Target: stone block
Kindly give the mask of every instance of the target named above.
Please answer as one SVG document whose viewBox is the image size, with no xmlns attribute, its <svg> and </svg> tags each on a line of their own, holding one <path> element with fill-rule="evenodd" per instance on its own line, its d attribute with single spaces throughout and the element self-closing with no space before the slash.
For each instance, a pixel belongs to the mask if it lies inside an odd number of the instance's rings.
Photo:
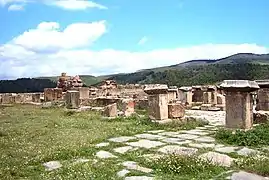
<svg viewBox="0 0 269 180">
<path fill-rule="evenodd" d="M 80 95 L 80 99 L 89 99 L 90 91 L 91 90 L 87 87 L 74 87 L 69 90 L 74 90 L 79 91 Z"/>
<path fill-rule="evenodd" d="M 44 101 L 54 101 L 61 100 L 62 98 L 62 96 L 63 92 L 61 88 L 45 88 L 44 91 Z"/>
<path fill-rule="evenodd" d="M 255 124 L 266 123 L 268 123 L 269 121 L 269 111 L 259 111 L 254 113 L 254 118 L 253 120 Z"/>
<path fill-rule="evenodd" d="M 125 116 L 127 117 L 132 115 L 132 113 L 133 115 L 135 111 L 134 107 L 135 109 L 135 103 L 133 99 L 124 99 L 123 102 L 123 112 L 124 116 Z"/>
<path fill-rule="evenodd" d="M 168 119 L 168 95 L 166 94 L 153 94 L 148 96 L 149 107 L 148 112 L 149 110 L 149 115 L 150 119 L 155 120 L 164 120 Z"/>
<path fill-rule="evenodd" d="M 168 89 L 168 102 L 172 102 L 177 99 L 178 90 L 176 89 Z"/>
<path fill-rule="evenodd" d="M 41 101 L 41 93 L 33 93 L 32 96 L 32 102 L 36 103 L 40 103 Z"/>
<path fill-rule="evenodd" d="M 149 85 L 146 85 L 145 89 L 144 87 L 144 92 L 148 94 L 167 94 L 168 92 L 168 86 L 164 84 L 153 84 Z"/>
<path fill-rule="evenodd" d="M 108 105 L 104 107 L 103 114 L 105 117 L 116 117 L 117 115 L 117 103 L 113 103 L 113 104 Z"/>
<path fill-rule="evenodd" d="M 206 111 L 210 110 L 208 109 L 214 106 L 211 104 L 202 104 L 201 106 L 201 110 Z"/>
<path fill-rule="evenodd" d="M 226 97 L 225 95 L 226 107 L 226 127 L 229 128 L 249 129 L 252 128 L 253 124 L 253 101 L 252 97 L 251 92 L 258 91 L 259 87 L 257 83 L 253 81 L 243 80 L 226 80 L 219 86 L 225 91 Z"/>
<path fill-rule="evenodd" d="M 66 104 L 66 108 L 71 109 L 75 109 L 79 108 L 80 103 L 79 94 L 80 96 L 79 91 L 75 91 L 71 90 L 69 91 L 67 91 L 65 96 Z"/>
<path fill-rule="evenodd" d="M 185 108 L 182 104 L 176 103 L 178 104 L 168 104 L 168 117 L 173 119 L 174 118 L 180 118 L 184 117 L 185 113 Z"/>
</svg>

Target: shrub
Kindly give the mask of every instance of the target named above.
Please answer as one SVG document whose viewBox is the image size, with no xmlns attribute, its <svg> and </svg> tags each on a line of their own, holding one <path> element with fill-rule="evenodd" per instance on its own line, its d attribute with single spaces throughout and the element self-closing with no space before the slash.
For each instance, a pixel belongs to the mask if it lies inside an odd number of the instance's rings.
<svg viewBox="0 0 269 180">
<path fill-rule="evenodd" d="M 262 124 L 252 129 L 247 131 L 239 130 L 234 131 L 225 129 L 220 129 L 216 132 L 215 137 L 218 140 L 224 143 L 241 146 L 258 146 L 269 145 L 269 124 Z"/>
</svg>

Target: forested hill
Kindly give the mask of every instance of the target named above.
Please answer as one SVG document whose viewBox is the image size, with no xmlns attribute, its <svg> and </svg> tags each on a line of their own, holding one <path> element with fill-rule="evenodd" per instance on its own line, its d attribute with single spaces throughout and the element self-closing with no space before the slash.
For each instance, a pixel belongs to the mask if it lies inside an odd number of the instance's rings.
<svg viewBox="0 0 269 180">
<path fill-rule="evenodd" d="M 212 84 L 227 79 L 246 79 L 250 80 L 261 79 L 269 79 L 269 54 L 260 55 L 254 54 L 236 54 L 225 58 L 213 60 L 194 60 L 170 66 L 163 67 L 138 71 L 138 72 L 126 74 L 118 74 L 96 77 L 89 75 L 82 76 L 82 79 L 88 87 L 90 85 L 97 84 L 104 79 L 112 79 L 121 84 L 134 83 L 165 83 L 169 85 L 185 86 L 194 85 Z M 44 77 L 36 79 L 22 79 L 6 81 L 0 81 L 0 92 L 35 92 L 42 91 L 46 87 L 55 87 L 56 83 L 55 81 L 57 77 Z"/>
<path fill-rule="evenodd" d="M 20 78 L 22 79 L 12 80 L 0 80 L 0 93 L 17 93 L 36 92 L 43 92 L 44 90 L 44 88 L 52 88 L 56 87 L 56 83 L 48 79 L 44 79 Z"/>
</svg>

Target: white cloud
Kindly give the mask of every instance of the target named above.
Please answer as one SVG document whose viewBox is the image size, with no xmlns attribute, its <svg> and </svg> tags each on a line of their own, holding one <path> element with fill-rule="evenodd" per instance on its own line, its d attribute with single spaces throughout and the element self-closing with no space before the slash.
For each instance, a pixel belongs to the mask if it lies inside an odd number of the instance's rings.
<svg viewBox="0 0 269 180">
<path fill-rule="evenodd" d="M 13 4 L 9 6 L 8 9 L 10 11 L 19 11 L 24 10 L 24 5 L 22 4 Z"/>
<path fill-rule="evenodd" d="M 98 21 L 100 22 L 86 23 L 78 23 L 72 24 L 67 27 L 62 31 L 60 31 L 60 25 L 55 22 L 43 22 L 38 25 L 36 29 L 32 29 L 13 39 L 12 42 L 14 44 L 19 45 L 27 49 L 34 51 L 44 51 L 46 52 L 52 50 L 71 49 L 83 47 L 90 45 L 104 34 L 106 31 L 105 21 Z"/>
<path fill-rule="evenodd" d="M 148 38 L 145 36 L 139 40 L 138 45 L 142 45 L 146 43 L 147 41 L 148 43 Z"/>
<path fill-rule="evenodd" d="M 52 1 L 47 1 L 47 4 L 50 5 L 56 6 L 64 9 L 71 10 L 84 10 L 90 8 L 107 9 L 107 7 L 100 4 L 96 3 L 92 1 L 84 0 L 50 0 Z"/>
<path fill-rule="evenodd" d="M 137 70 L 180 63 L 188 60 L 199 59 L 217 59 L 237 53 L 259 53 L 257 54 L 269 53 L 269 48 L 253 44 L 205 44 L 193 46 L 169 49 L 165 48 L 142 52 L 114 50 L 115 49 L 105 49 L 97 51 L 91 50 L 88 45 L 99 39 L 106 31 L 106 23 L 103 21 L 88 23 L 78 23 L 67 26 L 63 31 L 60 31 L 60 25 L 55 22 L 44 22 L 39 24 L 36 29 L 32 29 L 23 33 L 9 42 L 0 46 L 0 77 L 34 77 L 41 76 L 58 75 L 62 72 L 66 72 L 71 75 L 82 74 L 90 74 L 95 75 L 115 73 L 132 72 Z"/>
<path fill-rule="evenodd" d="M 92 1 L 84 0 L 0 0 L 0 6 L 5 7 L 6 5 L 10 5 L 8 9 L 13 8 L 19 8 L 17 3 L 21 3 L 24 5 L 28 3 L 41 3 L 50 6 L 54 6 L 62 9 L 69 10 L 84 10 L 92 8 L 104 9 L 108 9 L 106 6 L 96 3 Z"/>
</svg>

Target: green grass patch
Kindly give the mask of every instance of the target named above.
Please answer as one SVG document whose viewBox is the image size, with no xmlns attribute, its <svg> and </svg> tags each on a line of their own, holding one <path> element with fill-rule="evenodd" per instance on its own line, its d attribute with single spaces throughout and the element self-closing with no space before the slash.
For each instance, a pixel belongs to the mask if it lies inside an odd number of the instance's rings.
<svg viewBox="0 0 269 180">
<path fill-rule="evenodd" d="M 154 160 L 147 165 L 156 171 L 155 172 L 155 173 L 159 179 L 209 179 L 214 177 L 218 175 L 227 170 L 227 168 L 222 167 L 215 165 L 212 164 L 207 161 L 202 160 L 195 156 L 185 156 L 175 155 L 171 154 L 173 155 L 167 155 L 157 159 L 158 160 Z"/>
<path fill-rule="evenodd" d="M 260 156 L 254 155 L 246 157 L 244 157 L 235 161 L 235 165 L 236 165 L 238 169 L 244 170 L 251 173 L 255 173 L 264 176 L 269 176 L 269 154 L 265 154 L 264 156 Z"/>
<path fill-rule="evenodd" d="M 215 137 L 217 140 L 223 143 L 228 144 L 242 146 L 251 146 L 255 147 L 260 146 L 268 146 L 269 144 L 269 123 L 267 124 L 262 124 L 257 126 L 252 129 L 247 131 L 239 130 L 234 131 L 232 130 L 224 129 L 220 129 L 216 132 Z"/>
<path fill-rule="evenodd" d="M 89 163 L 73 166 L 65 166 L 58 170 L 51 172 L 46 172 L 42 164 L 48 161 L 56 160 L 69 163 L 72 159 L 81 158 L 95 159 L 95 153 L 101 149 L 109 149 L 109 147 L 100 148 L 96 148 L 95 145 L 101 142 L 105 142 L 108 138 L 120 136 L 132 135 L 151 130 L 162 129 L 175 131 L 179 129 L 184 129 L 202 125 L 197 122 L 177 122 L 165 125 L 151 122 L 147 117 L 133 116 L 126 118 L 121 117 L 114 119 L 103 119 L 99 113 L 88 111 L 83 112 L 67 111 L 62 108 L 42 108 L 37 106 L 27 105 L 14 105 L 12 106 L 1 106 L 0 121 L 0 179 L 33 179 L 37 180 L 42 179 L 85 179 L 84 177 L 91 179 L 114 179 L 117 168 L 116 163 L 108 162 L 93 167 Z"/>
</svg>

